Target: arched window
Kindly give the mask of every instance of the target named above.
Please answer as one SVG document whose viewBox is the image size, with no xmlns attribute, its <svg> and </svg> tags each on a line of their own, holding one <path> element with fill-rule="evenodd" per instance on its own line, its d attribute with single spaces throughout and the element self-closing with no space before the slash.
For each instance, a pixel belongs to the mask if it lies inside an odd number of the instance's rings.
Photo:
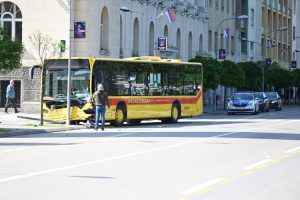
<svg viewBox="0 0 300 200">
<path fill-rule="evenodd" d="M 149 55 L 152 56 L 154 55 L 154 44 L 155 46 L 154 41 L 154 23 L 152 22 L 150 23 L 149 32 Z"/>
<path fill-rule="evenodd" d="M 192 38 L 192 32 L 189 32 L 188 41 L 188 60 L 192 59 L 192 55 L 193 57 L 192 52 L 193 47 L 192 43 L 193 45 Z"/>
<path fill-rule="evenodd" d="M 179 28 L 178 27 L 176 38 L 176 43 L 177 51 L 176 58 L 178 58 L 178 60 L 181 56 L 181 32 Z"/>
<path fill-rule="evenodd" d="M 139 22 L 137 18 L 135 18 L 133 28 L 133 56 L 139 56 Z"/>
<path fill-rule="evenodd" d="M 199 52 L 203 52 L 203 38 L 202 34 L 200 34 L 199 43 Z"/>
<path fill-rule="evenodd" d="M 100 46 L 101 50 L 108 50 L 109 42 L 109 16 L 108 11 L 106 7 L 104 7 L 101 14 L 101 19 L 100 40 Z"/>
<path fill-rule="evenodd" d="M 164 37 L 167 37 L 168 39 L 168 26 L 166 24 L 164 27 Z"/>
<path fill-rule="evenodd" d="M 22 42 L 22 15 L 21 11 L 18 6 L 14 4 L 11 2 L 6 1 L 1 3 L 0 4 L 0 25 L 6 32 L 11 38 L 13 40 Z"/>
</svg>

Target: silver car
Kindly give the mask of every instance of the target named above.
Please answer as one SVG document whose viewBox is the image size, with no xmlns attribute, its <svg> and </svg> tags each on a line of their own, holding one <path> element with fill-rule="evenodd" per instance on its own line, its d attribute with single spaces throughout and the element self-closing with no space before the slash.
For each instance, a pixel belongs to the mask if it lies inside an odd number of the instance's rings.
<svg viewBox="0 0 300 200">
<path fill-rule="evenodd" d="M 259 107 L 258 98 L 255 98 L 254 94 L 251 92 L 237 92 L 233 94 L 232 97 L 228 99 L 227 112 L 228 115 L 238 113 L 245 113 L 258 114 L 259 112 Z"/>
</svg>

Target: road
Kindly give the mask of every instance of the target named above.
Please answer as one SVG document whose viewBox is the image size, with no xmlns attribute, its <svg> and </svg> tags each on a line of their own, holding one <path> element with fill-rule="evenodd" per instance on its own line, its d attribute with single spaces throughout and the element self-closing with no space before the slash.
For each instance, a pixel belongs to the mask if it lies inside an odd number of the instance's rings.
<svg viewBox="0 0 300 200">
<path fill-rule="evenodd" d="M 280 112 L 273 111 L 256 115 L 238 115 L 228 116 L 224 114 L 207 114 L 189 119 L 182 119 L 179 123 L 163 125 L 154 121 L 136 126 L 126 125 L 120 128 L 108 128 L 103 132 L 96 132 L 92 130 L 78 130 L 70 132 L 60 132 L 48 134 L 39 134 L 0 139 L 0 200 L 51 200 L 55 199 L 90 200 L 98 199 L 105 200 L 222 200 L 300 200 L 300 106 L 284 107 Z"/>
</svg>

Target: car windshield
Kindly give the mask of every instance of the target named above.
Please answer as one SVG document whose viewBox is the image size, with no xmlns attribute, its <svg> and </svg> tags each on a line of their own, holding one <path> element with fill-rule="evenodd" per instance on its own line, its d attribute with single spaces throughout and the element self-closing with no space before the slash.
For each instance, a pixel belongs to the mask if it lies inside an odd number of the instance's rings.
<svg viewBox="0 0 300 200">
<path fill-rule="evenodd" d="M 277 97 L 276 93 L 267 93 L 267 97 L 270 98 L 277 98 Z"/>
<path fill-rule="evenodd" d="M 254 93 L 254 95 L 256 98 L 263 99 L 263 93 Z"/>
<path fill-rule="evenodd" d="M 253 100 L 253 94 L 241 93 L 237 93 L 232 96 L 232 100 Z"/>
</svg>

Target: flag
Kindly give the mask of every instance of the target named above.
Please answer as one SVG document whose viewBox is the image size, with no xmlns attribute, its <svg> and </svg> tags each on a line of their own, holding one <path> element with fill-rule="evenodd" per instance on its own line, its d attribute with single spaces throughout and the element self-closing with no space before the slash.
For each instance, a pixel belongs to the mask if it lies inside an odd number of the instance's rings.
<svg viewBox="0 0 300 200">
<path fill-rule="evenodd" d="M 273 47 L 272 40 L 267 40 L 267 46 L 268 48 L 272 48 Z"/>
<path fill-rule="evenodd" d="M 175 22 L 176 18 L 174 9 L 168 9 L 170 10 L 165 10 L 164 14 L 166 15 L 170 23 L 171 23 Z"/>
<path fill-rule="evenodd" d="M 231 29 L 230 28 L 226 28 L 225 30 L 224 28 L 224 34 L 223 35 L 224 39 L 229 39 L 231 36 Z"/>
</svg>

